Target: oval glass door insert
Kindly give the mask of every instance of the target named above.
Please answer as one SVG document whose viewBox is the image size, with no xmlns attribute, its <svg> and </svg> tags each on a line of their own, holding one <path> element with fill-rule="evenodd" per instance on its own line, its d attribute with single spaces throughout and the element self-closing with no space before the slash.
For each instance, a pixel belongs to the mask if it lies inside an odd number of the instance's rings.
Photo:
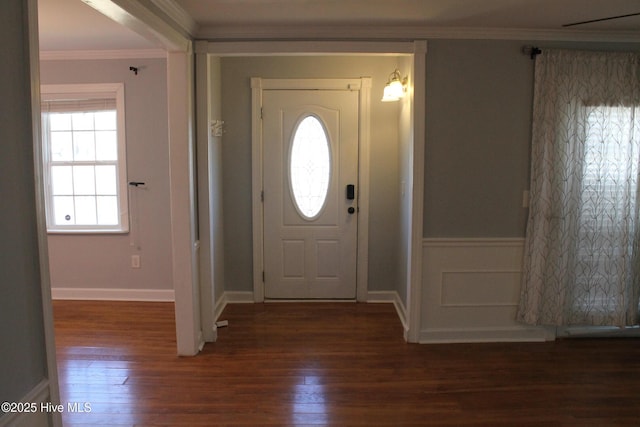
<svg viewBox="0 0 640 427">
<path fill-rule="evenodd" d="M 324 126 L 317 117 L 309 115 L 299 122 L 293 133 L 289 165 L 291 189 L 295 206 L 300 214 L 307 220 L 315 219 L 322 210 L 327 198 L 331 173 L 330 144 Z"/>
</svg>

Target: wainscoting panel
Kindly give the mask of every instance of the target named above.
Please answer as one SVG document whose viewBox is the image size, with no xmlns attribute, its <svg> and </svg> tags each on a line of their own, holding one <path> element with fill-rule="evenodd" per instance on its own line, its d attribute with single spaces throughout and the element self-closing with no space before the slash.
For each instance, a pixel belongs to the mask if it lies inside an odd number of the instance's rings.
<svg viewBox="0 0 640 427">
<path fill-rule="evenodd" d="M 518 341 L 542 341 L 550 338 L 544 328 L 530 327 L 516 323 L 515 316 L 519 296 L 524 239 L 424 239 L 423 244 L 423 275 L 422 314 L 420 343 L 439 342 Z"/>
<path fill-rule="evenodd" d="M 517 302 L 521 271 L 493 271 L 489 270 L 483 271 L 474 270 L 470 271 L 441 271 L 441 307 L 514 306 Z"/>
</svg>

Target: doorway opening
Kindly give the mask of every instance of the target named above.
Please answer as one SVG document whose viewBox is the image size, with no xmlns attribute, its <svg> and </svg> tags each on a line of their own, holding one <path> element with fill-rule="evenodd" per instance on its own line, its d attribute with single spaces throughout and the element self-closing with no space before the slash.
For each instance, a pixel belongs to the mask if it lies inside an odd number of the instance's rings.
<svg viewBox="0 0 640 427">
<path fill-rule="evenodd" d="M 215 319 L 228 302 L 260 302 L 265 300 L 262 285 L 262 251 L 266 249 L 255 241 L 251 225 L 255 217 L 262 218 L 262 189 L 256 191 L 255 182 L 261 182 L 263 170 L 256 169 L 250 142 L 259 128 L 250 115 L 250 110 L 261 107 L 251 97 L 251 78 L 258 76 L 264 79 L 358 79 L 363 76 L 371 78 L 371 107 L 370 124 L 358 132 L 369 132 L 371 139 L 369 158 L 371 173 L 368 182 L 359 181 L 359 191 L 370 190 L 370 210 L 367 255 L 362 263 L 364 270 L 358 270 L 358 278 L 367 277 L 364 287 L 358 287 L 356 301 L 393 301 L 405 328 L 405 337 L 410 340 L 409 325 L 420 312 L 411 308 L 419 300 L 414 282 L 418 282 L 416 260 L 421 258 L 421 202 L 415 196 L 422 191 L 422 169 L 416 170 L 414 164 L 421 155 L 416 153 L 414 141 L 416 137 L 414 116 L 424 113 L 423 103 L 419 103 L 416 113 L 414 80 L 417 70 L 422 79 L 417 88 L 422 97 L 424 90 L 424 49 L 416 56 L 414 43 L 391 43 L 396 48 L 380 52 L 369 43 L 321 43 L 310 50 L 308 45 L 298 52 L 295 42 L 289 43 L 293 52 L 282 54 L 282 47 L 263 43 L 234 43 L 232 53 L 225 43 L 197 42 L 196 47 L 197 106 L 206 106 L 205 111 L 199 110 L 198 120 L 209 124 L 198 128 L 199 176 L 199 194 L 209 196 L 208 230 L 203 230 L 201 214 L 201 237 L 205 233 L 224 255 L 224 260 L 212 257 L 213 271 L 224 271 L 222 278 L 201 284 L 214 290 L 213 309 Z M 381 103 L 382 92 L 390 72 L 397 68 L 409 78 L 409 96 L 397 103 Z M 418 229 L 416 212 L 420 219 Z"/>
</svg>

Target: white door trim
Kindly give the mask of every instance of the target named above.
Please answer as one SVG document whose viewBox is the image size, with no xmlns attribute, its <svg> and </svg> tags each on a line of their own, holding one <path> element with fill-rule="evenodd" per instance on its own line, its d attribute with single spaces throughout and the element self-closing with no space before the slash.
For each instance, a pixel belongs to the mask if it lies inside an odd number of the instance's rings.
<svg viewBox="0 0 640 427">
<path fill-rule="evenodd" d="M 370 170 L 369 166 L 370 146 L 370 102 L 371 78 L 345 79 L 265 79 L 257 77 L 251 79 L 252 99 L 252 210 L 253 232 L 253 285 L 255 302 L 264 302 L 264 284 L 263 280 L 264 262 L 264 234 L 262 192 L 263 188 L 263 149 L 261 113 L 263 90 L 274 89 L 287 89 L 350 90 L 359 92 L 359 174 L 358 181 L 359 195 L 358 204 L 359 208 L 358 221 L 358 247 L 356 297 L 358 301 L 366 301 L 368 282 L 368 235 L 369 213 L 369 178 Z"/>
<path fill-rule="evenodd" d="M 258 41 L 254 40 L 233 42 L 209 41 L 195 41 L 196 52 L 221 57 L 247 56 L 320 55 L 394 55 L 411 56 L 413 65 L 413 86 L 411 104 L 413 118 L 411 122 L 412 140 L 411 146 L 412 160 L 408 174 L 412 177 L 408 192 L 411 196 L 411 211 L 409 241 L 405 243 L 411 259 L 406 265 L 408 278 L 405 284 L 407 289 L 406 305 L 407 313 L 407 325 L 404 338 L 412 342 L 418 342 L 423 307 L 421 303 L 422 285 L 422 244 L 424 175 L 425 125 L 426 69 L 426 58 L 427 44 L 426 40 L 380 42 L 380 41 L 367 42 L 350 40 L 338 41 Z M 263 299 L 254 298 L 255 302 Z M 362 298 L 358 292 L 358 299 Z"/>
</svg>

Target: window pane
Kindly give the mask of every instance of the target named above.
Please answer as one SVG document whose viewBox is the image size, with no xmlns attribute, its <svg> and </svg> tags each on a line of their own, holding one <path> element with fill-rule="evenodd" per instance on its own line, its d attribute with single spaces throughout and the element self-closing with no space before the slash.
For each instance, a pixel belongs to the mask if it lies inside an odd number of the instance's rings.
<svg viewBox="0 0 640 427">
<path fill-rule="evenodd" d="M 98 219 L 98 225 L 116 225 L 119 223 L 118 216 L 118 205 L 116 196 L 101 196 L 97 197 Z"/>
<path fill-rule="evenodd" d="M 95 167 L 96 193 L 98 195 L 117 195 L 117 186 L 116 169 L 115 165 L 102 165 Z"/>
<path fill-rule="evenodd" d="M 53 131 L 66 131 L 71 130 L 71 115 L 67 113 L 49 113 L 49 119 L 50 129 Z"/>
<path fill-rule="evenodd" d="M 308 116 L 300 122 L 294 133 L 291 151 L 290 166 L 290 179 L 294 200 L 301 214 L 308 219 L 316 217 L 324 205 L 328 192 L 330 173 L 330 163 L 329 142 L 323 126 L 318 119 L 312 116 Z"/>
<path fill-rule="evenodd" d="M 56 225 L 74 225 L 75 223 L 74 206 L 73 197 L 69 196 L 54 196 L 53 201 L 54 221 Z"/>
<path fill-rule="evenodd" d="M 117 160 L 117 131 L 98 131 L 95 133 L 96 143 L 96 160 L 101 161 L 113 161 Z"/>
<path fill-rule="evenodd" d="M 94 166 L 73 166 L 73 174 L 74 190 L 74 194 L 79 195 L 95 195 L 95 185 Z"/>
<path fill-rule="evenodd" d="M 80 196 L 75 198 L 76 224 L 83 225 L 93 225 L 97 224 L 96 215 L 96 202 L 95 197 L 91 196 Z"/>
<path fill-rule="evenodd" d="M 51 166 L 51 173 L 52 195 L 73 195 L 73 185 L 72 166 Z"/>
<path fill-rule="evenodd" d="M 85 130 L 94 130 L 94 114 L 89 112 L 85 113 L 81 112 L 82 113 L 72 113 L 72 122 L 74 131 Z"/>
<path fill-rule="evenodd" d="M 53 161 L 69 161 L 73 160 L 73 155 L 72 136 L 71 132 L 65 132 L 58 131 L 54 132 L 51 132 L 50 136 L 51 140 L 51 157 Z"/>
<path fill-rule="evenodd" d="M 95 113 L 95 130 L 117 130 L 116 121 L 116 111 L 103 111 Z"/>
<path fill-rule="evenodd" d="M 93 85 L 64 87 L 57 91 L 53 87 L 43 86 L 43 109 L 42 114 L 45 173 L 47 216 L 47 224 L 51 232 L 68 230 L 94 232 L 124 232 L 128 230 L 128 211 L 126 177 L 126 150 L 118 129 L 124 110 L 118 110 L 124 104 L 122 83 L 97 86 Z"/>
<path fill-rule="evenodd" d="M 73 132 L 74 152 L 74 161 L 91 161 L 95 160 L 95 150 L 94 133 L 87 131 L 80 132 Z"/>
</svg>

